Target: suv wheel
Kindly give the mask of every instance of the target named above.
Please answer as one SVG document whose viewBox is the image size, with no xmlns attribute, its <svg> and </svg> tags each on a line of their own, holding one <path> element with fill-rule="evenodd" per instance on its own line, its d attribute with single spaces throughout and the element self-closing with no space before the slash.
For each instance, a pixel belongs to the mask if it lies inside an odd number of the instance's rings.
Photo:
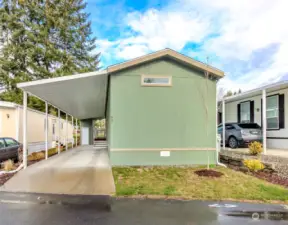
<svg viewBox="0 0 288 225">
<path fill-rule="evenodd" d="M 230 148 L 234 149 L 238 147 L 238 142 L 236 138 L 234 137 L 230 137 L 228 141 L 228 144 Z"/>
</svg>

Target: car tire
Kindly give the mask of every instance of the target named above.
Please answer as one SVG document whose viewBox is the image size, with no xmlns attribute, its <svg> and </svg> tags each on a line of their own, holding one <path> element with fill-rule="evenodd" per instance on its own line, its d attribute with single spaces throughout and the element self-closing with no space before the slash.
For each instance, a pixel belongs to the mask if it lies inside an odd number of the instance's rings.
<svg viewBox="0 0 288 225">
<path fill-rule="evenodd" d="M 233 149 L 234 149 L 238 147 L 238 140 L 234 137 L 230 137 L 228 141 L 228 146 Z"/>
</svg>

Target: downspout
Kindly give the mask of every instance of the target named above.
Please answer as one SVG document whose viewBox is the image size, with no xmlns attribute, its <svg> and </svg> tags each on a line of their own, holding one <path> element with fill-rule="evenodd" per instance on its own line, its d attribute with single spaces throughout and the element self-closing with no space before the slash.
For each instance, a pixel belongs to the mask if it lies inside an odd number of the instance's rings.
<svg viewBox="0 0 288 225">
<path fill-rule="evenodd" d="M 218 104 L 217 99 L 218 101 L 217 96 L 217 88 L 216 91 L 216 165 L 218 165 L 226 168 L 228 167 L 224 164 L 219 162 L 219 158 L 220 146 L 220 141 L 218 133 L 218 124 L 217 126 L 218 120 Z M 216 82 L 216 86 L 218 81 L 218 79 Z"/>
</svg>

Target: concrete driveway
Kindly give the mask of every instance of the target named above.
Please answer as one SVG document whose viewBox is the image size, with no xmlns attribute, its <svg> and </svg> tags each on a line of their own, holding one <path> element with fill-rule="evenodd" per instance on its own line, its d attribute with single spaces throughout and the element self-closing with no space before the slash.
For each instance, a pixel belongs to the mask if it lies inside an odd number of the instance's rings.
<svg viewBox="0 0 288 225">
<path fill-rule="evenodd" d="M 115 192 L 115 187 L 107 148 L 97 149 L 93 148 L 93 146 L 79 146 L 79 147 L 72 149 L 52 157 L 47 160 L 43 160 L 30 166 L 25 170 L 20 171 L 0 188 L 0 191 L 19 192 L 45 193 L 79 195 L 109 195 Z"/>
</svg>

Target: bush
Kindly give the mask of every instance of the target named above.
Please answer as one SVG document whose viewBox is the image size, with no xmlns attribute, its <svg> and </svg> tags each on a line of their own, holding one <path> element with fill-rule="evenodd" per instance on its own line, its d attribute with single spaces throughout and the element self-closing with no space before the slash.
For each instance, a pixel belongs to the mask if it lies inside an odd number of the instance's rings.
<svg viewBox="0 0 288 225">
<path fill-rule="evenodd" d="M 252 155 L 258 155 L 262 153 L 263 152 L 263 148 L 261 143 L 256 141 L 255 141 L 251 143 L 250 143 L 248 147 L 249 147 L 249 153 Z"/>
<path fill-rule="evenodd" d="M 58 148 L 57 147 L 55 148 L 49 149 L 48 152 L 48 156 L 50 156 L 54 155 L 58 153 Z M 61 151 L 61 148 L 60 149 Z"/>
<path fill-rule="evenodd" d="M 10 171 L 14 169 L 14 162 L 10 159 L 8 160 L 3 163 L 4 165 L 4 170 L 6 171 Z"/>
<path fill-rule="evenodd" d="M 45 158 L 45 152 L 41 151 L 42 152 L 33 152 L 32 154 L 28 156 L 28 160 L 31 161 L 36 161 L 41 160 Z"/>
<path fill-rule="evenodd" d="M 258 172 L 256 171 L 262 170 L 266 167 L 264 165 L 260 160 L 252 159 L 246 159 L 248 160 L 244 160 L 243 162 L 246 167 L 251 171 Z"/>
</svg>

